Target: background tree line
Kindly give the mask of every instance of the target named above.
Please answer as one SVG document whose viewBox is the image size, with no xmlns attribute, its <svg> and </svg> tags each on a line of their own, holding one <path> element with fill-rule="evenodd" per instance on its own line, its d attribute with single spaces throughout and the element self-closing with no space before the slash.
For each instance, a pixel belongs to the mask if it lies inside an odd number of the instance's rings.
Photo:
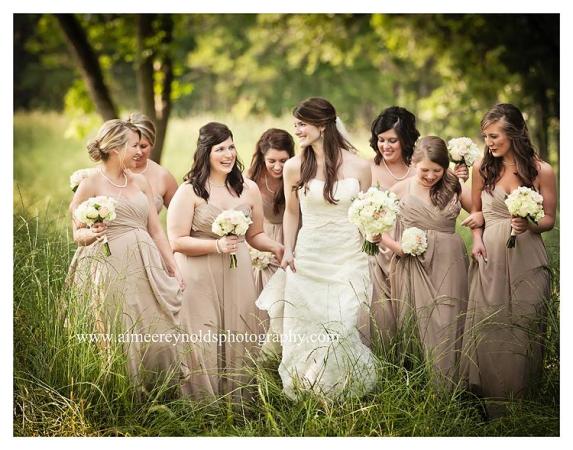
<svg viewBox="0 0 573 450">
<path fill-rule="evenodd" d="M 15 14 L 14 19 L 14 110 L 42 109 L 64 111 L 77 120 L 95 111 L 104 119 L 115 117 L 123 110 L 140 110 L 156 120 L 159 130 L 154 159 L 159 162 L 170 114 L 183 116 L 206 112 L 226 111 L 241 117 L 249 115 L 284 115 L 300 100 L 313 94 L 329 98 L 350 125 L 367 126 L 380 110 L 395 103 L 414 111 L 425 128 L 444 137 L 464 135 L 476 137 L 476 125 L 485 111 L 499 100 L 515 103 L 526 113 L 542 157 L 558 165 L 559 95 L 559 14 L 424 14 L 402 15 L 359 14 L 65 14 L 61 15 Z"/>
</svg>

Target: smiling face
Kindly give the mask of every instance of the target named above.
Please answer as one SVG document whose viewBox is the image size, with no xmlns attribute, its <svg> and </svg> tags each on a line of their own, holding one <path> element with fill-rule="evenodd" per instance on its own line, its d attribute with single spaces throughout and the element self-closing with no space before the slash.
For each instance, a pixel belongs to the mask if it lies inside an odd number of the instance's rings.
<svg viewBox="0 0 573 450">
<path fill-rule="evenodd" d="M 118 149 L 117 153 L 121 168 L 124 169 L 131 169 L 135 168 L 136 163 L 135 156 L 140 153 L 139 145 L 140 139 L 138 134 L 133 131 L 128 131 L 128 140 L 126 144 L 123 149 Z"/>
<path fill-rule="evenodd" d="M 504 130 L 504 125 L 503 118 L 490 124 L 483 129 L 482 136 L 487 147 L 493 157 L 498 158 L 503 157 L 512 151 L 511 148 L 511 141 Z"/>
<path fill-rule="evenodd" d="M 233 139 L 230 137 L 219 144 L 212 146 L 209 159 L 211 172 L 218 172 L 227 175 L 231 172 L 235 164 L 237 154 Z"/>
<path fill-rule="evenodd" d="M 145 165 L 150 155 L 153 148 L 150 143 L 149 140 L 144 137 L 142 137 L 139 143 L 139 151 L 134 157 L 135 162 L 137 166 L 141 166 Z"/>
<path fill-rule="evenodd" d="M 402 153 L 402 147 L 398 136 L 395 130 L 391 128 L 379 134 L 377 143 L 378 149 L 387 163 L 395 163 L 403 160 Z"/>
<path fill-rule="evenodd" d="M 299 139 L 299 144 L 302 148 L 310 146 L 315 142 L 322 139 L 321 132 L 325 128 L 323 127 L 320 128 L 308 123 L 307 123 L 295 118 L 294 126 L 295 130 L 295 135 Z"/>
<path fill-rule="evenodd" d="M 441 180 L 444 175 L 444 168 L 426 157 L 416 163 L 416 174 L 418 181 L 421 185 L 425 187 L 430 188 Z"/>
<path fill-rule="evenodd" d="M 267 171 L 267 174 L 276 179 L 278 179 L 282 177 L 284 165 L 289 158 L 289 155 L 287 151 L 270 148 L 264 155 L 265 166 Z"/>
</svg>

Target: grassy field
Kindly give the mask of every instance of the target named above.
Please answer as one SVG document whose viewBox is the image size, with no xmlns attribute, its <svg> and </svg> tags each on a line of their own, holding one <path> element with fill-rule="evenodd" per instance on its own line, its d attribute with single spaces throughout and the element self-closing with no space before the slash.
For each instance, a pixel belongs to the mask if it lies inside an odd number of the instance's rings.
<svg viewBox="0 0 573 450">
<path fill-rule="evenodd" d="M 71 197 L 67 179 L 72 171 L 90 165 L 83 141 L 64 138 L 68 120 L 58 114 L 37 114 L 15 115 L 14 131 L 14 434 L 20 436 L 437 436 L 559 436 L 559 229 L 545 236 L 554 276 L 553 295 L 550 301 L 544 375 L 538 393 L 528 401 L 515 401 L 507 418 L 486 421 L 479 401 L 461 390 L 443 392 L 430 383 L 427 368 L 416 353 L 396 352 L 400 336 L 392 349 L 374 349 L 379 357 L 379 381 L 374 391 L 365 398 L 334 402 L 308 395 L 295 403 L 282 394 L 275 363 L 253 368 L 253 399 L 238 406 L 224 399 L 209 404 L 171 399 L 164 385 L 157 385 L 147 398 L 140 401 L 126 377 L 123 353 L 116 347 L 105 352 L 92 344 L 77 341 L 76 334 L 93 332 L 87 301 L 63 287 L 67 269 L 75 248 L 70 236 L 67 206 Z M 199 127 L 215 117 L 174 119 L 169 129 L 164 162 L 179 180 L 188 169 Z M 247 164 L 256 139 L 268 126 L 291 128 L 289 119 L 274 121 L 269 119 L 238 122 L 217 118 L 232 127 L 241 157 Z M 367 155 L 367 130 L 353 134 L 355 144 Z"/>
</svg>

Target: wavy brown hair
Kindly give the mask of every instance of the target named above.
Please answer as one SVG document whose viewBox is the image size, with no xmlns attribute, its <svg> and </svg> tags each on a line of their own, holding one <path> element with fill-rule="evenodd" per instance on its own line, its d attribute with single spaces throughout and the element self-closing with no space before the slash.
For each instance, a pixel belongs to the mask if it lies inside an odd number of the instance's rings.
<svg viewBox="0 0 573 450">
<path fill-rule="evenodd" d="M 406 165 L 410 165 L 415 144 L 420 135 L 416 127 L 416 120 L 415 115 L 406 109 L 398 106 L 392 106 L 381 112 L 371 125 L 371 132 L 370 145 L 375 153 L 374 161 L 377 166 L 382 162 L 383 156 L 378 147 L 378 135 L 391 129 L 395 130 L 402 149 L 402 159 Z"/>
<path fill-rule="evenodd" d="M 261 182 L 266 174 L 265 155 L 270 148 L 287 152 L 291 159 L 294 155 L 294 141 L 291 135 L 287 131 L 280 129 L 272 128 L 265 131 L 259 139 L 256 145 L 251 162 L 250 167 L 247 172 L 247 176 L 257 183 Z M 273 212 L 278 215 L 285 203 L 284 188 L 282 182 L 274 195 L 273 202 Z"/>
<path fill-rule="evenodd" d="M 229 138 L 233 139 L 232 133 L 228 127 L 222 123 L 210 122 L 200 128 L 193 164 L 190 170 L 182 180 L 192 185 L 195 193 L 207 202 L 209 198 L 209 193 L 206 188 L 206 184 L 210 174 L 210 156 L 212 147 L 221 143 Z M 227 175 L 225 183 L 229 191 L 239 196 L 243 193 L 244 180 L 242 174 L 243 166 L 237 154 L 234 166 L 229 174 Z"/>
<path fill-rule="evenodd" d="M 449 156 L 446 143 L 440 138 L 436 136 L 427 136 L 420 139 L 416 144 L 412 157 L 412 162 L 417 163 L 426 158 L 442 167 L 444 171 L 442 178 L 430 188 L 430 199 L 433 205 L 437 206 L 441 210 L 447 206 L 454 196 L 459 197 L 462 189 L 458 179 L 455 175 L 449 168 Z"/>
<path fill-rule="evenodd" d="M 341 149 L 349 151 L 355 151 L 354 147 L 345 139 L 336 127 L 337 114 L 335 108 L 325 99 L 318 97 L 312 97 L 303 101 L 293 109 L 293 116 L 302 121 L 317 127 L 325 127 L 323 134 L 323 141 L 325 168 L 325 182 L 323 192 L 323 197 L 328 203 L 336 204 L 333 194 L 334 185 L 337 180 L 338 170 L 342 163 Z M 302 150 L 301 177 L 292 190 L 304 189 L 305 194 L 308 188 L 308 183 L 317 173 L 317 163 L 315 154 L 311 146 L 307 146 Z"/>
<path fill-rule="evenodd" d="M 531 141 L 527 125 L 520 110 L 515 106 L 511 104 L 497 104 L 486 113 L 483 118 L 480 125 L 482 132 L 489 126 L 494 123 L 500 121 L 503 130 L 510 141 L 510 147 L 514 155 L 514 159 L 516 164 L 516 174 L 524 186 L 534 189 L 534 181 L 538 174 L 536 163 L 539 159 L 535 148 Z M 484 190 L 491 194 L 495 186 L 501 175 L 503 168 L 503 158 L 497 158 L 492 155 L 486 145 L 484 148 L 484 155 L 479 170 L 480 174 L 484 181 Z"/>
</svg>

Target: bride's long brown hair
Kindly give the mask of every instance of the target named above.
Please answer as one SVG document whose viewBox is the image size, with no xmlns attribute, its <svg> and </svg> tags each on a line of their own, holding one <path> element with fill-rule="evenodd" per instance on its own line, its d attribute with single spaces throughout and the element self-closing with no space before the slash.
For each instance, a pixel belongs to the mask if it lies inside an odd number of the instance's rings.
<svg viewBox="0 0 573 450">
<path fill-rule="evenodd" d="M 325 182 L 323 192 L 324 199 L 329 203 L 334 204 L 338 203 L 333 194 L 334 185 L 337 180 L 338 170 L 342 163 L 342 157 L 341 150 L 356 151 L 354 147 L 345 139 L 336 127 L 337 114 L 332 104 L 325 99 L 318 97 L 311 97 L 301 102 L 293 111 L 293 116 L 302 121 L 317 127 L 324 127 L 323 136 Z M 308 182 L 317 174 L 317 161 L 312 146 L 306 146 L 302 151 L 301 177 L 292 190 L 298 190 L 303 188 L 306 194 Z"/>
<path fill-rule="evenodd" d="M 481 122 L 481 128 L 482 132 L 490 125 L 501 120 L 502 127 L 508 138 L 514 155 L 516 174 L 524 186 L 534 189 L 534 181 L 538 174 L 536 163 L 539 159 L 536 150 L 531 141 L 527 125 L 520 110 L 515 106 L 511 104 L 497 104 L 486 113 Z M 503 158 L 497 158 L 492 155 L 486 145 L 484 149 L 484 156 L 481 163 L 479 171 L 484 181 L 484 190 L 491 194 L 495 186 L 501 175 L 503 168 Z"/>
</svg>

